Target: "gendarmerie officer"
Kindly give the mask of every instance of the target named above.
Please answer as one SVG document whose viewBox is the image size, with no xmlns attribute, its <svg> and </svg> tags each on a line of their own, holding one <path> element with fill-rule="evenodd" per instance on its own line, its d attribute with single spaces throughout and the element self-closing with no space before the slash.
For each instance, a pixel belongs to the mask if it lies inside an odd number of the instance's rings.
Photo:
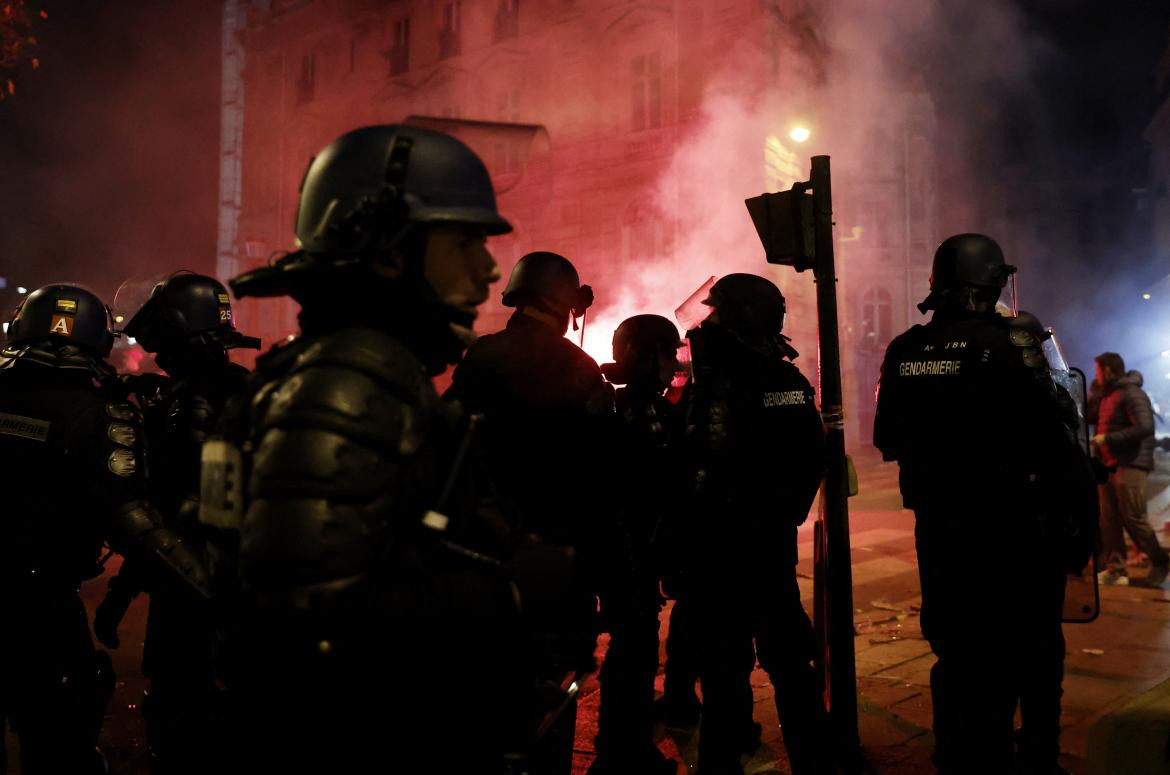
<svg viewBox="0 0 1170 775">
<path fill-rule="evenodd" d="M 547 544 L 572 547 L 578 560 L 576 603 L 558 611 L 547 629 L 557 632 L 544 669 L 550 678 L 591 668 L 596 629 L 594 597 L 600 573 L 621 543 L 606 490 L 609 482 L 609 440 L 614 426 L 613 387 L 605 382 L 597 364 L 583 350 L 564 337 L 572 320 L 574 326 L 594 300 L 591 287 L 581 284 L 577 270 L 567 258 L 551 252 L 536 252 L 524 255 L 514 267 L 502 297 L 503 305 L 516 308 L 503 331 L 483 336 L 470 349 L 455 370 L 448 395 L 485 417 L 479 445 L 504 508 L 519 531 Z M 571 769 L 576 706 L 573 702 L 545 738 L 533 764 L 537 771 L 567 775 Z"/>
<path fill-rule="evenodd" d="M 821 686 L 811 664 L 816 645 L 811 623 L 802 606 L 796 577 L 797 527 L 805 521 L 825 470 L 824 430 L 811 385 L 790 360 L 797 354 L 781 334 L 787 308 L 781 291 L 765 277 L 732 273 L 715 282 L 705 303 L 712 309 L 709 317 L 689 333 L 695 382 L 686 407 L 685 447 L 691 469 L 691 537 L 683 563 L 683 599 L 694 611 L 703 699 L 698 768 L 703 775 L 738 775 L 751 703 L 750 675 L 756 659 L 771 678 L 784 741 L 795 774 L 832 772 L 832 756 Z"/>
<path fill-rule="evenodd" d="M 97 564 L 103 541 L 140 568 L 147 590 L 204 602 L 207 594 L 205 574 L 199 560 L 146 501 L 141 418 L 106 360 L 113 342 L 108 309 L 94 293 L 76 285 L 54 284 L 31 292 L 8 326 L 8 344 L 0 355 L 0 456 L 6 462 L 0 478 L 6 497 L 0 532 L 0 603 L 7 632 L 0 640 L 0 718 L 7 718 L 19 738 L 22 772 L 33 774 L 105 772 L 95 743 L 113 680 L 108 659 L 95 652 L 79 590 L 80 582 L 101 572 Z M 106 673 L 107 686 L 99 686 L 99 671 Z"/>
<path fill-rule="evenodd" d="M 983 234 L 961 234 L 945 239 L 934 255 L 930 293 L 919 309 L 935 313 L 927 324 L 915 326 L 890 343 L 882 369 L 873 439 L 885 459 L 898 461 L 903 503 L 916 514 L 915 534 L 922 591 L 922 630 L 937 658 L 931 674 L 936 763 L 943 772 L 1011 772 L 1013 765 L 1013 714 L 1021 695 L 1028 705 L 1021 760 L 1037 772 L 1058 772 L 1060 693 L 1064 646 L 1061 624 L 1065 571 L 1078 572 L 1086 563 L 1092 543 L 1074 502 L 1077 494 L 1092 490 L 1087 465 L 1069 430 L 1067 407 L 1058 397 L 1035 333 L 995 313 L 995 304 L 1015 267 L 1006 264 L 1000 246 Z M 991 605 L 996 609 L 996 642 L 991 649 L 970 614 Z M 989 557 L 1004 571 L 986 572 Z"/>
<path fill-rule="evenodd" d="M 661 526 L 673 515 L 685 478 L 680 469 L 681 411 L 664 396 L 680 366 L 676 352 L 683 343 L 674 324 L 664 317 L 645 313 L 623 320 L 613 334 L 613 362 L 600 366 L 608 381 L 618 386 L 615 395 L 617 422 L 612 447 L 616 517 L 624 548 L 624 561 L 611 563 L 599 586 L 601 618 L 611 637 L 600 674 L 601 694 L 596 745 L 598 757 L 588 771 L 590 775 L 636 772 L 674 774 L 679 763 L 666 758 L 655 746 L 653 732 L 654 684 L 658 665 L 660 592 L 657 538 Z"/>
<path fill-rule="evenodd" d="M 457 407 L 440 401 L 430 381 L 472 341 L 477 309 L 500 274 L 485 241 L 512 228 L 498 213 L 487 169 L 471 150 L 450 136 L 410 126 L 382 125 L 353 130 L 334 140 L 312 160 L 303 181 L 296 222 L 299 250 L 230 282 L 237 296 L 289 295 L 301 305 L 299 337 L 262 355 L 241 399 L 230 403 L 221 422 L 222 437 L 205 446 L 201 522 L 226 534 L 238 527 L 242 615 L 228 634 L 241 767 L 285 772 L 428 771 L 438 761 L 452 772 L 496 772 L 516 741 L 517 652 L 512 636 L 518 614 L 517 586 L 501 566 L 508 538 L 470 502 L 463 474 L 470 423 Z"/>
<path fill-rule="evenodd" d="M 228 398 L 243 388 L 248 370 L 229 361 L 227 350 L 238 347 L 259 348 L 260 340 L 245 336 L 236 329 L 228 290 L 214 278 L 182 271 L 158 283 L 122 330 L 153 356 L 165 374 L 130 375 L 122 379 L 142 408 L 149 470 L 148 493 L 167 524 L 196 547 L 202 543 L 197 524 L 202 444 L 209 438 Z M 210 610 L 199 610 L 181 598 L 155 595 L 151 597 L 143 656 L 143 671 L 151 683 L 142 704 L 153 773 L 199 773 L 211 767 L 219 731 L 214 727 L 217 691 L 212 661 L 214 629 Z M 110 581 L 109 591 L 94 615 L 94 634 L 107 647 L 118 648 L 117 625 L 141 586 L 133 563 L 124 563 L 121 572 Z"/>
</svg>

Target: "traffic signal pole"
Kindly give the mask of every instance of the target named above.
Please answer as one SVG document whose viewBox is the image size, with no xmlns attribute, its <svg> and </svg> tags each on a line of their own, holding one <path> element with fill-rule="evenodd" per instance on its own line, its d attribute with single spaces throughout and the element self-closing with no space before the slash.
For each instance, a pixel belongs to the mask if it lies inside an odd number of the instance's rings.
<svg viewBox="0 0 1170 775">
<path fill-rule="evenodd" d="M 817 302 L 821 409 L 826 428 L 827 468 L 823 489 L 824 521 L 821 527 L 824 592 L 825 655 L 829 710 L 836 743 L 850 753 L 847 760 L 860 758 L 854 637 L 854 616 L 848 506 L 849 487 L 844 430 L 843 395 L 832 212 L 830 157 L 813 156 L 809 186 L 812 192 L 815 255 L 813 266 Z"/>
<path fill-rule="evenodd" d="M 860 770 L 861 760 L 858 728 L 851 558 L 848 511 L 849 479 L 844 434 L 843 396 L 832 213 L 830 158 L 824 155 L 813 157 L 809 182 L 796 182 L 790 190 L 751 198 L 744 201 L 765 249 L 767 262 L 795 267 L 798 272 L 813 269 L 817 300 L 821 413 L 826 427 L 827 467 L 823 485 L 821 516 L 816 528 L 814 591 L 815 619 L 821 646 L 818 665 L 827 681 L 827 701 L 839 761 L 850 772 Z"/>
</svg>

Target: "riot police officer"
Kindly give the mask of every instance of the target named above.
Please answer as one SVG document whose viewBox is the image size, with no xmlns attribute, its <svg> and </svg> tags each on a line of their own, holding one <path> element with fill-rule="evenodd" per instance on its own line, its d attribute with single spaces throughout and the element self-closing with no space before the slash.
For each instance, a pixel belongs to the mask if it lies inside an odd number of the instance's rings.
<svg viewBox="0 0 1170 775">
<path fill-rule="evenodd" d="M 686 448 L 691 469 L 691 535 L 683 561 L 686 601 L 694 610 L 703 698 L 698 767 L 704 775 L 742 774 L 739 758 L 744 744 L 744 711 L 751 703 L 750 674 L 757 659 L 772 680 L 784 741 L 795 774 L 832 771 L 827 719 L 820 686 L 812 666 L 815 644 L 812 626 L 802 606 L 796 576 L 798 526 L 805 522 L 825 469 L 824 432 L 811 385 L 791 361 L 797 354 L 782 334 L 786 308 L 782 292 L 766 278 L 747 274 L 730 274 L 715 282 L 705 302 L 712 310 L 708 318 L 689 333 L 695 379 L 686 414 Z"/>
<path fill-rule="evenodd" d="M 384 125 L 352 130 L 333 141 L 312 160 L 303 181 L 296 221 L 299 250 L 229 282 L 238 297 L 288 294 L 301 305 L 299 337 L 262 355 L 245 391 L 223 413 L 223 437 L 206 445 L 200 521 L 225 532 L 238 522 L 243 614 L 229 635 L 235 657 L 228 673 L 241 746 L 240 767 L 286 772 L 427 771 L 437 759 L 451 772 L 497 772 L 509 740 L 515 652 L 509 636 L 517 607 L 516 587 L 501 569 L 502 535 L 467 502 L 461 466 L 468 420 L 436 395 L 431 380 L 474 339 L 472 325 L 498 271 L 485 240 L 512 228 L 498 213 L 489 175 L 477 155 L 451 136 L 410 126 Z"/>
<path fill-rule="evenodd" d="M 97 684 L 99 665 L 79 593 L 80 582 L 101 572 L 97 564 L 103 540 L 130 562 L 139 564 L 149 589 L 206 600 L 206 577 L 198 560 L 174 532 L 166 528 L 146 500 L 140 415 L 126 397 L 107 358 L 113 342 L 108 309 L 93 293 L 76 285 L 54 284 L 32 292 L 8 326 L 8 344 L 0 356 L 0 454 L 4 461 L 5 518 L 0 523 L 0 600 L 7 632 L 0 642 L 0 718 L 7 718 L 20 739 L 22 773 L 105 772 L 95 744 L 107 697 Z M 104 691 L 112 691 L 112 674 Z"/>
<path fill-rule="evenodd" d="M 609 479 L 607 435 L 612 431 L 613 393 L 593 359 L 564 336 L 594 301 L 591 287 L 581 284 L 577 270 L 565 257 L 547 251 L 525 254 L 514 267 L 502 297 L 503 305 L 516 308 L 504 330 L 478 339 L 455 370 L 448 395 L 485 417 L 480 445 L 505 508 L 521 532 L 535 536 L 545 544 L 573 546 L 579 559 L 577 600 L 569 619 L 552 626 L 566 650 L 548 655 L 547 676 L 591 668 L 596 623 L 591 614 L 596 605 L 591 596 L 606 555 L 622 544 L 604 491 Z M 576 706 L 570 704 L 535 756 L 534 771 L 567 775 L 571 768 Z"/>
<path fill-rule="evenodd" d="M 644 314 L 625 319 L 613 333 L 613 362 L 600 366 L 609 383 L 620 385 L 615 395 L 618 422 L 612 450 L 618 482 L 617 519 L 626 550 L 626 561 L 612 564 L 599 585 L 601 616 L 611 636 L 600 675 L 601 695 L 596 746 L 599 755 L 589 770 L 590 775 L 609 773 L 675 773 L 678 762 L 665 758 L 653 743 L 652 713 L 658 658 L 658 612 L 662 603 L 658 588 L 658 563 L 654 551 L 660 525 L 671 516 L 680 490 L 678 447 L 681 426 L 678 408 L 663 396 L 679 368 L 677 349 L 683 344 L 672 321 L 657 315 Z"/>
<path fill-rule="evenodd" d="M 197 516 L 201 450 L 228 398 L 242 388 L 248 370 L 229 361 L 227 350 L 238 347 L 259 348 L 259 341 L 236 330 L 228 290 L 214 278 L 182 271 L 155 285 L 149 298 L 124 327 L 123 333 L 134 338 L 167 374 L 132 375 L 124 380 L 143 410 L 150 474 L 147 491 L 166 523 L 192 544 L 198 545 Z M 196 609 L 182 599 L 153 596 L 150 601 L 142 670 L 151 682 L 142 706 L 146 720 L 152 772 L 202 772 L 208 770 L 215 734 L 211 726 L 214 714 L 215 678 L 212 664 L 213 628 L 209 611 Z M 99 640 L 112 649 L 118 646 L 117 626 L 140 585 L 132 562 L 111 580 L 107 596 L 95 613 L 94 630 Z"/>
<path fill-rule="evenodd" d="M 936 762 L 942 772 L 1009 772 L 1013 766 L 1013 716 L 1017 699 L 1024 695 L 1029 706 L 1021 749 L 1023 763 L 1039 772 L 1057 772 L 1060 684 L 1064 650 L 1061 623 L 1065 570 L 1080 571 L 1089 556 L 1083 526 L 1071 519 L 1064 491 L 1087 491 L 1069 480 L 1088 475 L 1083 456 L 1068 431 L 1066 410 L 1058 399 L 1034 333 L 995 313 L 995 304 L 1015 267 L 1006 264 L 1000 246 L 983 234 L 961 234 L 946 239 L 935 253 L 929 296 L 918 308 L 934 312 L 930 323 L 913 327 L 889 344 L 882 370 L 873 440 L 885 459 L 898 461 L 903 503 L 916 514 L 915 533 L 922 593 L 922 630 L 937 658 L 931 674 Z M 971 614 L 987 606 L 991 600 L 999 616 L 996 647 L 990 650 L 970 625 Z M 990 556 L 1010 572 L 980 573 Z"/>
</svg>

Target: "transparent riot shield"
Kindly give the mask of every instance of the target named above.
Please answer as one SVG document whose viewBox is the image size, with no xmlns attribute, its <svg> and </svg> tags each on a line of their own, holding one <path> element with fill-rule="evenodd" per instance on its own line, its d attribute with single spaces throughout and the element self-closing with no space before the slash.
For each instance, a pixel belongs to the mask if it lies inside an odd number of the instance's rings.
<svg viewBox="0 0 1170 775">
<path fill-rule="evenodd" d="M 124 281 L 116 291 L 110 311 L 114 329 L 117 333 L 114 346 L 109 356 L 110 361 L 120 374 L 133 374 L 158 371 L 157 366 L 152 358 L 131 338 L 121 334 L 123 330 L 150 297 L 155 285 L 171 276 L 173 272 L 134 276 Z"/>
<path fill-rule="evenodd" d="M 716 276 L 711 276 L 695 290 L 675 311 L 675 318 L 685 333 L 697 328 L 712 312 L 712 308 L 702 303 L 709 297 L 710 291 L 717 280 Z M 694 365 L 695 353 L 692 347 L 692 341 L 689 337 L 684 339 L 676 354 L 680 364 L 680 369 L 672 383 L 672 389 L 684 386 L 687 381 L 696 378 Z"/>
<path fill-rule="evenodd" d="M 155 286 L 169 277 L 171 273 L 160 273 L 148 275 L 141 275 L 128 278 L 120 285 L 115 294 L 111 310 L 115 330 L 121 331 L 150 297 Z"/>
<path fill-rule="evenodd" d="M 1044 353 L 1053 379 L 1058 389 L 1064 390 L 1072 400 L 1077 412 L 1077 439 L 1087 457 L 1090 453 L 1088 426 L 1086 421 L 1087 385 L 1085 374 L 1080 369 L 1069 366 L 1064 356 L 1057 337 L 1053 335 L 1043 343 Z M 1066 585 L 1063 614 L 1063 621 L 1067 623 L 1086 623 L 1098 618 L 1100 604 L 1095 551 L 1086 568 L 1078 575 L 1069 575 Z"/>
<path fill-rule="evenodd" d="M 675 311 L 675 317 L 685 333 L 699 326 L 710 315 L 712 308 L 702 303 L 709 297 L 711 289 L 717 281 L 716 276 L 711 276 L 690 295 Z"/>
</svg>

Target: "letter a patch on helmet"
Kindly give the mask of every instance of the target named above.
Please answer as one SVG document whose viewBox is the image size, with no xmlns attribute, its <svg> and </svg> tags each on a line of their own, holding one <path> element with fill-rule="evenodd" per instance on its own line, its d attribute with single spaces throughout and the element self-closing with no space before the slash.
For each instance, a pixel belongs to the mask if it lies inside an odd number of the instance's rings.
<svg viewBox="0 0 1170 775">
<path fill-rule="evenodd" d="M 56 334 L 60 334 L 66 336 L 71 336 L 74 320 L 72 316 L 66 315 L 54 314 L 51 320 L 51 324 L 49 333 Z"/>
</svg>

